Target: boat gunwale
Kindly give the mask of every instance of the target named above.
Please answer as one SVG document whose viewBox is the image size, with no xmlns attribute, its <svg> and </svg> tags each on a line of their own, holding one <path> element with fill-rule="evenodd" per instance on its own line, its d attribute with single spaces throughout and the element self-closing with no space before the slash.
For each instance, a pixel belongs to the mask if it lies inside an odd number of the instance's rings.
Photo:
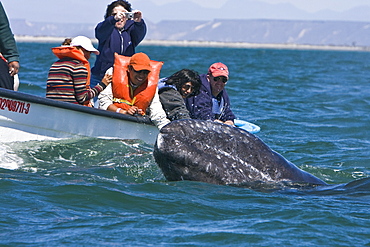
<svg viewBox="0 0 370 247">
<path fill-rule="evenodd" d="M 135 116 L 124 114 L 117 113 L 91 107 L 60 101 L 55 100 L 46 98 L 17 91 L 10 90 L 2 88 L 0 88 L 0 96 L 13 99 L 44 105 L 75 111 L 95 115 L 112 118 L 133 122 L 150 125 L 154 125 L 152 121 L 146 116 Z"/>
</svg>

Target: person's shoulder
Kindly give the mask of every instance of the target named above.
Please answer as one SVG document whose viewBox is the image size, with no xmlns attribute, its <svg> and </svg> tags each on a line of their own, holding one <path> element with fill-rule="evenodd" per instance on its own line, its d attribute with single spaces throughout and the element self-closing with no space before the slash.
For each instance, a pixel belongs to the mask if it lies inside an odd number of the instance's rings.
<svg viewBox="0 0 370 247">
<path fill-rule="evenodd" d="M 81 66 L 85 67 L 84 63 L 81 61 L 77 59 L 72 59 L 69 61 L 77 66 Z"/>
<path fill-rule="evenodd" d="M 54 64 L 59 66 L 63 66 L 63 65 L 68 67 L 80 69 L 86 69 L 85 65 L 80 61 L 79 60 L 67 57 L 63 58 L 54 63 Z"/>
<path fill-rule="evenodd" d="M 69 57 L 66 57 L 59 59 L 58 62 L 63 62 L 72 63 L 79 64 L 83 64 L 80 60 L 73 58 Z"/>
<path fill-rule="evenodd" d="M 164 86 L 166 87 L 160 87 L 162 88 L 158 89 L 158 94 L 162 96 L 166 95 L 171 96 L 177 96 L 175 95 L 180 93 L 174 88 L 169 86 Z"/>
<path fill-rule="evenodd" d="M 199 76 L 201 80 L 204 79 L 206 79 L 207 75 L 208 74 L 200 74 Z"/>
</svg>

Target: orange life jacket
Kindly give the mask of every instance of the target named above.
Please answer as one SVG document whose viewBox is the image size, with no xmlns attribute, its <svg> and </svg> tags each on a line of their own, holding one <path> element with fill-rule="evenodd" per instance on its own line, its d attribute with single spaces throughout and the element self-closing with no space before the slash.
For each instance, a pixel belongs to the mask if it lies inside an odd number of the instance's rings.
<svg viewBox="0 0 370 247">
<path fill-rule="evenodd" d="M 148 76 L 147 81 L 142 84 L 134 90 L 130 87 L 128 72 L 128 67 L 131 57 L 122 56 L 115 53 L 115 59 L 113 73 L 112 86 L 113 100 L 113 104 L 122 109 L 127 110 L 132 106 L 136 106 L 143 111 L 143 116 L 145 113 L 147 108 L 152 100 L 154 96 L 156 91 L 159 78 L 160 71 L 164 62 L 160 62 L 151 60 L 150 63 L 152 69 Z"/>
<path fill-rule="evenodd" d="M 90 65 L 88 61 L 85 57 L 83 53 L 75 47 L 71 46 L 59 46 L 61 47 L 56 47 L 52 48 L 52 52 L 60 59 L 67 57 L 75 59 L 81 61 L 86 68 L 88 73 L 86 83 L 86 89 L 89 90 L 90 88 L 90 77 L 91 79 Z M 90 100 L 89 100 L 83 103 L 83 105 L 88 106 L 92 106 L 90 102 Z"/>
</svg>

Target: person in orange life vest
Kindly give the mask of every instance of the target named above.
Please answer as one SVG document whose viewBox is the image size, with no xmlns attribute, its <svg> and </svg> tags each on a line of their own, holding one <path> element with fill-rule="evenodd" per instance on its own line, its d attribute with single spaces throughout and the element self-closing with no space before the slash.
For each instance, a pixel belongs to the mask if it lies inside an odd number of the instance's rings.
<svg viewBox="0 0 370 247">
<path fill-rule="evenodd" d="M 96 96 L 102 91 L 112 82 L 112 75 L 106 75 L 99 84 L 92 88 L 90 88 L 90 68 L 88 60 L 90 57 L 91 53 L 98 54 L 100 53 L 94 48 L 90 39 L 83 36 L 78 36 L 71 40 L 66 39 L 62 46 L 58 47 L 52 48 L 53 53 L 59 58 L 50 68 L 48 76 L 46 93 L 46 97 L 57 100 L 77 104 L 81 104 L 90 106 L 90 100 Z"/>
<path fill-rule="evenodd" d="M 130 57 L 126 57 L 116 54 L 115 56 L 114 71 L 112 68 L 108 69 L 107 74 L 113 73 L 113 82 L 99 95 L 100 107 L 102 109 L 124 114 L 137 115 L 135 114 L 143 115 L 148 114 L 153 123 L 160 129 L 170 122 L 167 118 L 165 113 L 159 100 L 157 84 L 158 84 L 159 74 L 162 64 L 161 62 L 151 61 L 149 57 L 143 53 L 137 53 Z"/>
</svg>

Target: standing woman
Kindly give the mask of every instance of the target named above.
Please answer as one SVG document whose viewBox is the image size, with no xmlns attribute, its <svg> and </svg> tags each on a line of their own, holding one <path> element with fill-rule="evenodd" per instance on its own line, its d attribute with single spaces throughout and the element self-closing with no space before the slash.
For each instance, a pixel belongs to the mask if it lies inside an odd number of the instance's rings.
<svg viewBox="0 0 370 247">
<path fill-rule="evenodd" d="M 56 100 L 77 104 L 81 104 L 90 106 L 90 100 L 95 97 L 106 88 L 106 87 L 112 80 L 112 75 L 105 75 L 101 82 L 93 88 L 90 88 L 90 68 L 88 60 L 90 57 L 91 53 L 99 54 L 99 52 L 94 48 L 90 39 L 84 36 L 78 36 L 71 41 L 67 39 L 64 41 L 62 46 L 58 47 L 52 48 L 53 53 L 60 59 L 51 66 L 49 71 L 47 83 L 46 97 Z"/>
<path fill-rule="evenodd" d="M 92 69 L 92 86 L 99 82 L 109 68 L 113 66 L 114 60 L 114 53 L 125 56 L 132 56 L 135 52 L 135 48 L 144 38 L 146 34 L 146 25 L 142 17 L 142 13 L 139 11 L 135 11 L 132 17 L 127 13 L 132 11 L 130 2 L 119 0 L 113 2 L 107 7 L 104 21 L 98 24 L 95 29 L 95 35 L 99 42 L 98 47 L 100 54 L 97 58 L 94 66 Z"/>
<path fill-rule="evenodd" d="M 195 71 L 187 69 L 183 69 L 166 78 L 163 78 L 158 82 L 159 96 L 163 108 L 166 113 L 167 117 L 170 121 L 181 119 L 190 119 L 190 114 L 186 107 L 185 102 L 186 98 L 194 96 L 198 94 L 201 86 L 201 81 L 198 73 Z"/>
</svg>

